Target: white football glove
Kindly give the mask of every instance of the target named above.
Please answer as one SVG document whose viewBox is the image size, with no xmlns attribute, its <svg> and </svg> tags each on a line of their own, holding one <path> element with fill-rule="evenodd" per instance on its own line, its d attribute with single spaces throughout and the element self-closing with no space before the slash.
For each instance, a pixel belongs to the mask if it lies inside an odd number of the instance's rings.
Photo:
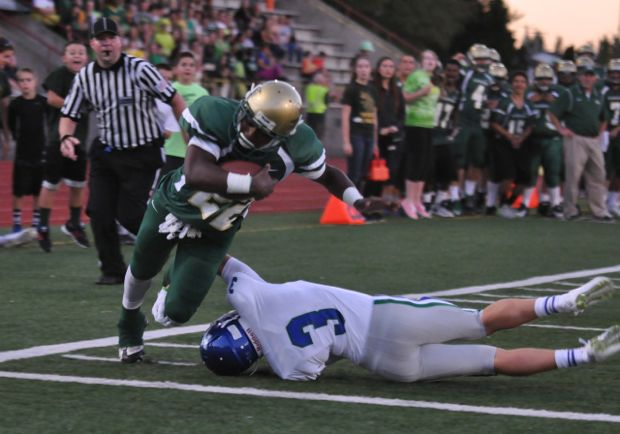
<svg viewBox="0 0 620 434">
<path fill-rule="evenodd" d="M 165 216 L 165 221 L 159 225 L 159 233 L 167 234 L 166 239 L 171 240 L 178 237 L 179 239 L 188 238 L 201 238 L 202 234 L 200 230 L 196 229 L 176 218 L 173 214 L 170 213 Z"/>
</svg>

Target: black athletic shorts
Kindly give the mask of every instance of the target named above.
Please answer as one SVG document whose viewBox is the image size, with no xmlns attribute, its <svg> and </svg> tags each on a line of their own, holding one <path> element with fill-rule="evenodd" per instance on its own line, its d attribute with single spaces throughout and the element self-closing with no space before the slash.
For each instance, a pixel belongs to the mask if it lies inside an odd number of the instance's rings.
<svg viewBox="0 0 620 434">
<path fill-rule="evenodd" d="M 13 169 L 13 195 L 17 197 L 28 196 L 38 196 L 39 194 L 43 177 L 43 167 L 40 165 L 16 162 Z"/>
<path fill-rule="evenodd" d="M 63 157 L 60 151 L 60 144 L 58 141 L 49 143 L 45 150 L 44 157 L 45 166 L 44 175 L 44 181 L 49 184 L 56 185 L 63 179 L 67 180 L 74 183 L 84 183 L 86 179 L 87 163 L 87 156 L 83 149 L 83 144 L 74 148 L 77 156 L 77 160 L 73 160 Z"/>
</svg>

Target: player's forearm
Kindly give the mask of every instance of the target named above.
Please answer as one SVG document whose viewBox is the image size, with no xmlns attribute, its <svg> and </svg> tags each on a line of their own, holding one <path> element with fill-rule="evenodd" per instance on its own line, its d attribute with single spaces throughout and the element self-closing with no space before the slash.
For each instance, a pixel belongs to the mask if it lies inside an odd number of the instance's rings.
<svg viewBox="0 0 620 434">
<path fill-rule="evenodd" d="M 47 92 L 47 104 L 55 108 L 59 108 L 60 110 L 64 104 L 64 99 L 54 92 L 50 90 L 50 91 Z"/>
<path fill-rule="evenodd" d="M 350 205 L 354 205 L 356 201 L 364 199 L 363 197 L 349 178 L 339 169 L 330 165 L 326 165 L 326 169 L 323 175 L 315 181 L 322 185 L 333 195 L 341 199 Z"/>
<path fill-rule="evenodd" d="M 195 146 L 189 146 L 187 152 L 183 168 L 185 178 L 185 182 L 188 187 L 195 190 L 220 194 L 225 194 L 227 191 L 227 180 L 228 172 L 220 168 L 215 162 L 215 157 L 207 152 Z"/>
<path fill-rule="evenodd" d="M 59 140 L 68 135 L 71 136 L 75 133 L 77 123 L 70 118 L 62 116 L 59 122 Z"/>
</svg>

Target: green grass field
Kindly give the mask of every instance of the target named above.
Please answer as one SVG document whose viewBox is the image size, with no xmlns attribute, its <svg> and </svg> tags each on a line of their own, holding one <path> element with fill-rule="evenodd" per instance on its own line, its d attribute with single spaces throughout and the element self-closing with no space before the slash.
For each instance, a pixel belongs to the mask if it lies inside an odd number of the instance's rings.
<svg viewBox="0 0 620 434">
<path fill-rule="evenodd" d="M 115 336 L 122 286 L 100 287 L 93 283 L 98 274 L 95 249 L 83 250 L 69 244 L 57 229 L 53 234 L 56 244 L 52 254 L 43 254 L 36 245 L 0 250 L 1 270 L 0 301 L 0 433 L 106 433 L 129 432 L 160 433 L 291 433 L 486 432 L 509 433 L 620 433 L 620 357 L 603 364 L 553 372 L 529 378 L 477 377 L 418 384 L 390 383 L 345 361 L 329 367 L 318 381 L 310 383 L 283 382 L 270 372 L 264 362 L 252 377 L 218 378 L 201 366 L 197 348 L 203 327 L 169 329 L 177 335 L 153 337 L 146 344 L 152 362 L 128 367 L 116 362 Z M 620 284 L 620 226 L 583 221 L 560 222 L 532 217 L 518 222 L 486 217 L 412 222 L 402 219 L 358 227 L 319 226 L 317 213 L 252 215 L 235 240 L 231 253 L 245 261 L 269 281 L 310 280 L 371 293 L 396 294 L 426 293 L 470 286 L 516 282 L 500 289 L 446 297 L 465 307 L 481 308 L 501 296 L 536 296 L 573 288 L 597 273 L 594 269 L 612 267 L 606 274 Z M 499 333 L 484 342 L 508 348 L 523 346 L 560 348 L 578 346 L 578 337 L 590 338 L 611 324 L 620 323 L 620 296 L 585 312 L 582 316 L 556 316 L 535 323 L 544 327 L 528 327 Z M 202 307 L 187 326 L 203 325 L 228 310 L 220 281 L 211 290 Z M 72 346 L 42 347 L 43 355 L 16 350 L 79 342 Z M 553 276 L 533 284 L 518 281 L 537 276 Z M 145 305 L 149 311 L 158 288 L 150 290 Z M 148 332 L 164 330 L 152 322 Z M 80 342 L 107 338 L 89 345 Z M 19 360 L 8 356 L 25 353 Z M 131 248 L 124 250 L 129 260 Z"/>
</svg>

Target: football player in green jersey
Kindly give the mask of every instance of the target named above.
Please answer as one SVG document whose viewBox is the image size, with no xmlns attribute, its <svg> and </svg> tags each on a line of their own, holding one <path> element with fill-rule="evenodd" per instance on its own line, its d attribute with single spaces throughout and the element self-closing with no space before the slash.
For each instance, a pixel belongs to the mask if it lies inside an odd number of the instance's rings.
<svg viewBox="0 0 620 434">
<path fill-rule="evenodd" d="M 553 83 L 555 75 L 550 65 L 542 63 L 535 68 L 534 75 L 535 82 L 526 93 L 526 97 L 534 109 L 537 119 L 530 140 L 534 152 L 532 170 L 532 188 L 537 179 L 539 167 L 542 165 L 544 173 L 544 179 L 545 193 L 541 194 L 540 203 L 538 211 L 541 215 L 554 217 L 559 219 L 563 218 L 562 197 L 560 189 L 563 159 L 562 137 L 548 118 L 548 111 L 553 101 L 559 97 L 564 90 Z"/>
<path fill-rule="evenodd" d="M 575 84 L 576 80 L 577 68 L 574 62 L 570 60 L 560 60 L 556 65 L 558 84 L 564 88 L 568 88 Z"/>
<path fill-rule="evenodd" d="M 498 212 L 499 215 L 506 218 L 525 217 L 527 210 L 523 206 L 518 211 L 512 208 L 510 200 L 505 197 L 512 182 L 517 183 L 517 189 L 511 196 L 515 197 L 530 184 L 532 151 L 527 139 L 531 133 L 535 119 L 533 110 L 525 98 L 525 93 L 528 83 L 526 74 L 521 71 L 513 72 L 510 80 L 512 88 L 511 96 L 500 101 L 497 108 L 492 112 L 491 127 L 498 133 L 498 139 L 494 144 L 494 169 L 497 174 L 497 178 L 503 180 L 502 199 L 502 205 Z"/>
<path fill-rule="evenodd" d="M 609 183 L 607 202 L 608 213 L 617 218 L 620 218 L 620 208 L 618 204 L 618 199 L 620 188 L 620 59 L 616 58 L 610 60 L 607 67 L 606 82 L 607 86 L 604 90 L 604 100 L 607 124 L 607 131 L 609 138 L 607 148 L 604 154 L 605 158 L 607 176 Z"/>
<path fill-rule="evenodd" d="M 487 170 L 486 195 L 484 199 L 486 215 L 496 215 L 496 204 L 500 186 L 502 180 L 498 177 L 498 173 L 494 166 L 495 159 L 493 154 L 497 148 L 497 134 L 494 130 L 490 128 L 491 112 L 497 108 L 500 101 L 510 97 L 511 90 L 508 81 L 508 69 L 501 63 L 492 63 L 489 68 L 489 74 L 493 79 L 493 84 L 489 86 L 485 111 L 481 124 L 485 133 L 487 144 L 487 150 L 486 154 L 487 164 Z"/>
<path fill-rule="evenodd" d="M 468 50 L 468 56 L 472 63 L 472 67 L 463 78 L 461 86 L 461 97 L 459 107 L 460 124 L 461 129 L 458 140 L 464 148 L 463 154 L 465 157 L 460 163 L 459 179 L 464 180 L 465 200 L 465 211 L 470 212 L 475 211 L 475 198 L 476 188 L 480 181 L 485 164 L 486 140 L 481 124 L 481 117 L 486 103 L 487 89 L 493 82 L 487 71 L 490 61 L 488 47 L 481 44 L 475 44 Z"/>
<path fill-rule="evenodd" d="M 144 358 L 143 337 L 146 321 L 140 307 L 155 275 L 163 268 L 172 249 L 176 247 L 174 262 L 165 274 L 163 287 L 152 310 L 155 319 L 166 326 L 185 323 L 192 317 L 206 295 L 216 275 L 217 270 L 252 202 L 269 196 L 273 191 L 275 184 L 294 172 L 321 184 L 331 193 L 359 211 L 370 212 L 380 210 L 384 205 L 380 199 L 365 199 L 342 171 L 325 163 L 325 149 L 312 130 L 301 119 L 301 97 L 291 85 L 278 81 L 269 81 L 252 88 L 241 102 L 218 97 L 203 96 L 183 112 L 181 123 L 189 138 L 184 166 L 164 175 L 150 201 L 138 234 L 131 264 L 126 273 L 121 315 L 118 323 L 120 360 L 131 364 Z M 239 160 L 251 162 L 263 167 L 258 173 L 243 175 L 226 171 L 219 166 L 224 162 Z"/>
</svg>

